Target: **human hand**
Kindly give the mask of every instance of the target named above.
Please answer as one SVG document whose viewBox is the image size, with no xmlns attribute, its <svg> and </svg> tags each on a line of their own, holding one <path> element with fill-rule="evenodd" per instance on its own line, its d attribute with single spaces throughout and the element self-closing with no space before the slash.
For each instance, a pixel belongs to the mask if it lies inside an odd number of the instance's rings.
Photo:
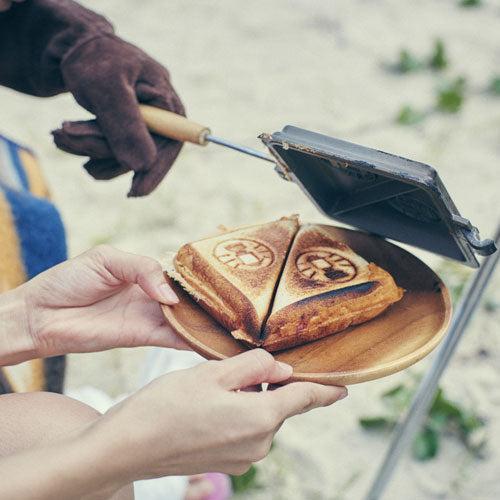
<svg viewBox="0 0 500 500">
<path fill-rule="evenodd" d="M 263 392 L 247 391 L 242 390 L 262 383 L 275 384 L 287 380 L 292 372 L 291 367 L 275 361 L 272 355 L 261 349 L 255 349 L 222 361 L 209 361 L 190 369 L 171 373 L 157 379 L 141 390 L 114 407 L 96 422 L 92 431 L 94 442 L 99 443 L 114 463 L 114 469 L 122 472 L 124 482 L 167 475 L 188 475 L 203 472 L 222 472 L 241 475 L 254 463 L 268 454 L 273 438 L 285 419 L 317 407 L 330 405 L 347 394 L 345 387 L 325 386 L 307 382 L 295 382 Z"/>
<path fill-rule="evenodd" d="M 62 263 L 40 274 L 19 288 L 24 297 L 27 327 L 38 357 L 43 357 L 69 353 L 99 351 L 117 347 L 130 347 L 151 345 L 181 349 L 190 349 L 166 323 L 158 303 L 175 304 L 178 300 L 171 288 L 165 283 L 160 264 L 153 259 L 120 251 L 107 246 L 98 246 L 73 259 Z"/>
<path fill-rule="evenodd" d="M 70 153 L 91 157 L 84 167 L 96 179 L 110 179 L 129 171 L 135 171 L 129 196 L 144 196 L 154 190 L 169 170 L 181 149 L 182 143 L 149 132 L 140 114 L 138 103 L 144 103 L 185 116 L 184 107 L 171 84 L 168 72 L 164 67 L 141 50 L 113 35 L 104 35 L 88 41 L 75 49 L 61 62 L 61 70 L 67 89 L 72 93 L 79 104 L 96 116 L 96 120 L 64 122 L 60 129 L 53 131 L 55 143 L 61 149 Z"/>
<path fill-rule="evenodd" d="M 170 81 L 169 73 L 162 65 L 137 47 L 117 37 L 110 23 L 103 17 L 72 0 L 36 0 L 16 5 L 0 18 L 0 59 L 2 66 L 0 73 L 0 84 L 36 96 L 47 97 L 70 91 L 77 102 L 95 116 L 95 120 L 67 122 L 53 132 L 56 145 L 65 151 L 91 158 L 84 166 L 96 179 L 110 179 L 132 170 L 134 174 L 129 196 L 142 196 L 150 193 L 166 175 L 181 149 L 181 143 L 149 132 L 139 112 L 139 102 L 184 115 L 184 108 Z M 0 0 L 0 11 L 9 9 L 11 1 Z"/>
</svg>

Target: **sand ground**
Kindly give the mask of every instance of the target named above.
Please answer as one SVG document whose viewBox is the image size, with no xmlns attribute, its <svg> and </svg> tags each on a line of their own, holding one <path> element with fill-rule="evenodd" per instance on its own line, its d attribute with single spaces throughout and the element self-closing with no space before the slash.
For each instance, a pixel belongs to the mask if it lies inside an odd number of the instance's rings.
<svg viewBox="0 0 500 500">
<path fill-rule="evenodd" d="M 483 237 L 493 235 L 500 218 L 498 159 L 500 155 L 500 100 L 486 91 L 493 74 L 500 74 L 500 4 L 496 0 L 485 1 L 477 8 L 461 8 L 455 0 L 404 2 L 395 0 L 335 2 L 298 0 L 254 1 L 134 0 L 87 0 L 82 3 L 108 16 L 121 36 L 132 41 L 166 65 L 192 119 L 210 126 L 215 134 L 262 150 L 257 134 L 275 131 L 290 124 L 427 163 L 436 168 L 463 216 L 478 226 Z M 125 250 L 158 257 L 184 243 L 205 236 L 220 224 L 230 226 L 297 213 L 306 221 L 326 221 L 296 186 L 280 179 L 268 163 L 211 145 L 205 148 L 186 145 L 168 177 L 152 195 L 142 199 L 126 199 L 129 176 L 104 183 L 93 181 L 81 167 L 82 160 L 56 150 L 48 132 L 65 119 L 81 119 L 88 115 L 67 95 L 41 100 L 0 88 L 2 130 L 37 151 L 67 228 L 70 254 L 75 255 L 98 243 L 108 243 Z M 368 434 L 359 427 L 358 417 L 381 412 L 380 392 L 408 379 L 407 371 L 381 380 L 350 387 L 350 397 L 338 404 L 288 421 L 279 433 L 272 454 L 259 465 L 261 488 L 241 496 L 250 499 L 358 499 L 367 491 L 388 446 L 390 435 Z M 424 464 L 407 457 L 402 460 L 383 499 L 500 499 L 498 472 L 500 464 L 500 343 L 497 329 L 500 322 L 500 276 L 497 271 L 441 383 L 448 396 L 477 411 L 487 422 L 487 445 L 482 458 L 473 458 L 455 439 L 444 439 L 438 458 Z M 145 349 L 69 356 L 68 387 L 95 385 L 113 396 L 135 389 Z M 425 110 L 433 109 L 437 85 L 461 75 L 467 78 L 467 100 L 458 114 L 432 113 L 414 128 L 395 124 L 394 117 L 404 104 Z M 386 70 L 403 47 L 426 59 L 437 37 L 445 42 L 450 61 L 448 69 L 438 73 L 428 70 L 401 76 Z M 450 283 L 467 273 L 459 266 L 449 266 L 440 257 L 415 250 L 416 254 L 435 269 Z M 433 355 L 412 367 L 413 372 L 424 373 Z"/>
</svg>

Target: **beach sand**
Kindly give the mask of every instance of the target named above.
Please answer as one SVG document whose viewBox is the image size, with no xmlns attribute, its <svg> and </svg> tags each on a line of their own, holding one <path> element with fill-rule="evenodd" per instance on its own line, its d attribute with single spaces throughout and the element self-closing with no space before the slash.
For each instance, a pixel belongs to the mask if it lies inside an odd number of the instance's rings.
<svg viewBox="0 0 500 500">
<path fill-rule="evenodd" d="M 277 131 L 289 124 L 417 160 L 435 167 L 462 215 L 478 227 L 483 237 L 492 237 L 500 218 L 498 159 L 500 155 L 500 98 L 486 91 L 492 76 L 500 74 L 500 4 L 484 0 L 479 8 L 463 8 L 453 0 L 410 2 L 392 0 L 336 2 L 288 0 L 242 2 L 177 0 L 109 1 L 86 0 L 81 3 L 109 17 L 121 37 L 133 42 L 167 66 L 190 118 L 211 127 L 213 134 L 264 151 L 257 135 Z M 70 256 L 74 256 L 99 243 L 158 258 L 182 244 L 209 234 L 217 227 L 271 220 L 297 212 L 303 221 L 328 222 L 296 186 L 279 178 L 269 163 L 212 145 L 202 148 L 187 143 L 165 181 L 148 198 L 126 199 L 131 176 L 97 183 L 82 169 L 82 159 L 56 150 L 49 132 L 64 120 L 83 119 L 89 115 L 68 95 L 42 100 L 0 88 L 2 128 L 9 136 L 36 150 L 67 228 Z M 379 415 L 383 410 L 379 397 L 383 391 L 409 379 L 409 372 L 424 374 L 435 353 L 408 370 L 383 379 L 349 387 L 350 396 L 338 404 L 291 419 L 281 428 L 270 456 L 258 464 L 261 487 L 240 495 L 246 499 L 359 499 L 366 493 L 389 444 L 390 434 L 366 433 L 358 423 L 359 417 Z M 400 461 L 383 499 L 500 499 L 500 417 L 500 275 L 497 271 L 441 382 L 447 396 L 485 418 L 487 444 L 480 458 L 472 457 L 458 441 L 446 436 L 436 459 L 421 464 L 408 455 Z M 67 387 L 95 386 L 114 396 L 135 390 L 146 349 L 121 350 L 69 356 Z M 436 38 L 444 40 L 449 57 L 449 67 L 440 73 L 427 69 L 413 74 L 398 75 L 388 69 L 404 47 L 424 60 L 430 56 Z M 433 112 L 437 86 L 461 75 L 467 79 L 467 97 L 459 114 Z M 411 249 L 419 257 L 451 283 L 465 273 L 462 265 L 450 266 L 439 256 Z M 415 127 L 397 125 L 393 118 L 405 104 L 430 114 Z"/>
</svg>

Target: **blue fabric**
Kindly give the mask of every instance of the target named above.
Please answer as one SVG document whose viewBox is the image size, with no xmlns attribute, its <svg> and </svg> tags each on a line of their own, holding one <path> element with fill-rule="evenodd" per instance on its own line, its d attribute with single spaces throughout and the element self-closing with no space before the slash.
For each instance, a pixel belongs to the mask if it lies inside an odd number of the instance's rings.
<svg viewBox="0 0 500 500">
<path fill-rule="evenodd" d="M 34 155 L 30 150 L 0 135 L 0 205 L 2 225 L 0 229 L 0 278 L 3 288 L 19 286 L 22 282 L 59 263 L 67 258 L 64 227 L 55 206 L 46 198 L 48 192 Z M 36 362 L 32 363 L 28 362 L 27 368 L 33 376 L 24 379 L 0 367 L 0 394 L 15 391 L 29 391 L 42 389 L 62 393 L 65 361 L 64 356 L 44 359 L 42 375 Z"/>
<path fill-rule="evenodd" d="M 64 227 L 57 211 L 53 204 L 46 200 L 35 197 L 28 192 L 20 192 L 1 186 L 10 205 L 20 243 L 22 258 L 26 270 L 27 278 L 30 279 L 45 270 L 67 259 L 67 252 Z"/>
</svg>

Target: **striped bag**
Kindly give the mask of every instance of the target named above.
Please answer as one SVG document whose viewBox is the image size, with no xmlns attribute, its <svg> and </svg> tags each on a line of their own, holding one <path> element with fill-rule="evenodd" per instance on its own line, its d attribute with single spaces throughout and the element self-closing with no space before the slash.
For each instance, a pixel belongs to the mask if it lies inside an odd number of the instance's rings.
<svg viewBox="0 0 500 500">
<path fill-rule="evenodd" d="M 50 194 L 43 178 L 35 155 L 28 149 L 1 135 L 0 136 L 0 293 L 18 286 L 48 268 L 66 259 L 67 255 L 64 228 L 57 210 L 50 200 Z M 0 394 L 8 392 L 47 391 L 62 392 L 64 372 L 64 355 L 43 360 L 33 360 L 13 366 L 0 368 Z"/>
</svg>

